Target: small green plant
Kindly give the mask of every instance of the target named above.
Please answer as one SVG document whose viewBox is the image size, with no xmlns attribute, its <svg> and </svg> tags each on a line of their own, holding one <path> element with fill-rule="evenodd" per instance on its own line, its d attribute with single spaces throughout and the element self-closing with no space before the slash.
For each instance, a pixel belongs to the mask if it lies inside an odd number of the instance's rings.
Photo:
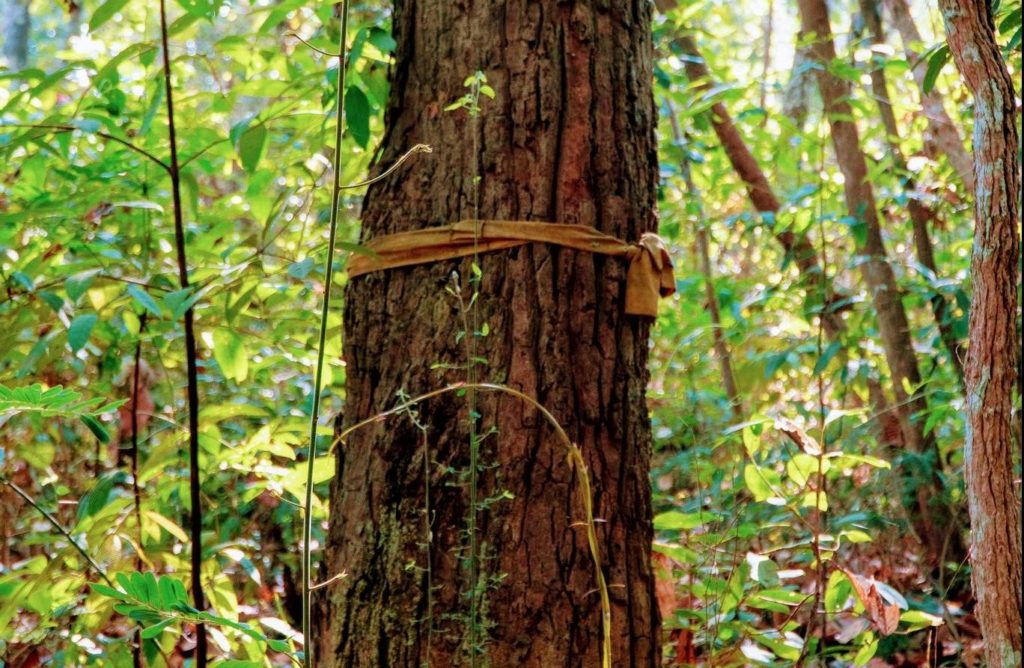
<svg viewBox="0 0 1024 668">
<path fill-rule="evenodd" d="M 463 86 L 469 89 L 465 94 L 445 107 L 444 111 L 452 111 L 464 109 L 474 118 L 480 115 L 482 110 L 480 104 L 481 95 L 494 100 L 496 94 L 493 88 L 488 84 L 486 75 L 482 71 L 478 71 L 464 79 Z"/>
</svg>

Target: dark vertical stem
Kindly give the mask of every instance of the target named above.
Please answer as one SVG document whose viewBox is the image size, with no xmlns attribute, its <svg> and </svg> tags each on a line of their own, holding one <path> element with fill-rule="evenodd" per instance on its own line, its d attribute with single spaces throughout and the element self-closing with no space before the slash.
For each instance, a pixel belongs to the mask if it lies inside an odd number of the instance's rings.
<svg viewBox="0 0 1024 668">
<path fill-rule="evenodd" d="M 184 315 L 184 324 L 187 372 L 187 394 L 189 443 L 190 495 L 191 579 L 194 606 L 201 611 L 206 607 L 201 582 L 202 546 L 202 514 L 200 492 L 199 449 L 197 350 L 194 327 L 194 310 L 189 306 Z M 179 282 L 182 290 L 189 287 L 180 181 L 180 170 L 177 152 L 173 92 L 168 44 L 168 27 L 166 15 L 166 0 L 160 0 L 160 21 L 165 83 L 165 94 L 170 152 L 170 174 L 172 189 L 174 225 Z M 200 668 L 207 666 L 207 638 L 204 624 L 197 624 L 196 665 Z"/>
<path fill-rule="evenodd" d="M 137 526 L 137 539 L 136 570 L 141 571 L 143 567 L 141 552 L 143 543 L 143 537 L 141 507 L 141 492 L 138 480 L 139 474 L 138 463 L 139 441 L 138 413 L 140 390 L 140 371 L 142 342 L 141 337 L 145 327 L 147 313 L 143 312 L 140 318 L 139 336 L 134 355 L 134 365 L 132 382 L 131 437 L 131 446 L 130 459 L 134 508 Z M 139 668 L 143 665 L 141 627 L 136 627 L 133 649 L 133 667 Z"/>
</svg>

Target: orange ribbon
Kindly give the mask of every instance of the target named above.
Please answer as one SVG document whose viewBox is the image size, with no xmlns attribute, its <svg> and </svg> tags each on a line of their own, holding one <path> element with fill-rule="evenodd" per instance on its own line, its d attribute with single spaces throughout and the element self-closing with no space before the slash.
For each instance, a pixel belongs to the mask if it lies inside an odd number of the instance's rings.
<svg viewBox="0 0 1024 668">
<path fill-rule="evenodd" d="M 348 276 L 352 278 L 375 271 L 447 260 L 534 243 L 550 243 L 577 250 L 627 259 L 629 263 L 626 282 L 625 313 L 656 318 L 658 299 L 675 293 L 675 282 L 672 263 L 664 242 L 654 233 L 644 233 L 637 243 L 628 243 L 588 226 L 558 223 L 488 220 L 465 220 L 453 224 L 386 235 L 372 239 L 364 246 L 368 253 L 353 256 L 349 261 Z"/>
</svg>

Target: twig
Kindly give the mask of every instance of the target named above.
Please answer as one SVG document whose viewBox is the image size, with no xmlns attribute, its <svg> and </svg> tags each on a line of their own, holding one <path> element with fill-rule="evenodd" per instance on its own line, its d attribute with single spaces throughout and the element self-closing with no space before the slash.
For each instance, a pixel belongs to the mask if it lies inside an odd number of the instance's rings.
<svg viewBox="0 0 1024 668">
<path fill-rule="evenodd" d="M 83 547 L 73 538 L 69 531 L 62 526 L 54 516 L 44 509 L 29 495 L 17 485 L 3 476 L 0 476 L 0 482 L 8 486 L 17 494 L 37 511 L 60 533 L 61 533 L 107 584 L 113 587 L 114 584 L 107 575 L 103 568 L 99 566 Z"/>
<path fill-rule="evenodd" d="M 315 46 L 299 35 L 294 32 L 288 32 L 285 36 L 293 37 L 301 42 L 306 46 L 312 50 L 323 55 L 333 58 L 342 58 L 344 54 L 344 44 L 341 45 L 341 53 L 330 53 Z"/>
<path fill-rule="evenodd" d="M 419 153 L 432 153 L 432 149 L 429 145 L 421 144 L 417 144 L 406 152 L 389 168 L 381 174 L 371 179 L 344 186 L 339 186 L 339 189 L 354 189 L 372 184 L 385 178 L 391 174 L 404 162 L 414 154 Z"/>
<path fill-rule="evenodd" d="M 170 174 L 171 168 L 168 164 L 148 151 L 138 146 L 127 140 L 105 132 L 98 131 L 93 134 L 118 143 L 142 155 L 155 163 Z M 51 130 L 58 133 L 71 132 L 82 129 L 75 126 L 52 124 L 0 124 L 0 128 L 6 127 L 28 129 L 38 129 Z"/>
</svg>

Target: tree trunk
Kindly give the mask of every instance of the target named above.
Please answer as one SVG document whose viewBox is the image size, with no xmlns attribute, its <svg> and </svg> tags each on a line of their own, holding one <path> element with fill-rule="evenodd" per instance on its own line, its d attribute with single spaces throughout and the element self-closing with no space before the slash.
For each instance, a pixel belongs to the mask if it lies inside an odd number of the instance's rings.
<svg viewBox="0 0 1024 668">
<path fill-rule="evenodd" d="M 913 74 L 920 90 L 921 98 L 921 105 L 928 123 L 931 139 L 940 151 L 945 154 L 951 165 L 969 192 L 973 195 L 975 188 L 974 168 L 971 158 L 965 148 L 960 132 L 946 111 L 942 95 L 934 89 L 926 92 L 924 83 L 928 65 L 927 60 L 922 60 L 916 46 L 922 43 L 922 38 L 913 19 L 908 0 L 884 0 L 892 19 L 892 23 L 900 34 L 908 62 L 916 65 L 913 69 Z"/>
<path fill-rule="evenodd" d="M 30 0 L 0 0 L 0 35 L 3 45 L 3 54 L 7 67 L 12 71 L 19 71 L 25 69 L 28 64 L 29 35 L 31 27 L 31 17 L 29 7 Z"/>
<path fill-rule="evenodd" d="M 900 133 L 890 98 L 884 68 L 877 66 L 871 69 L 871 89 L 886 131 L 888 148 L 894 166 L 899 172 L 908 203 L 908 211 L 911 221 L 916 256 L 919 263 L 935 277 L 939 275 L 935 260 L 929 227 L 935 219 L 935 212 L 922 202 L 916 191 L 916 183 L 907 168 L 907 163 L 900 144 Z M 930 299 L 940 340 L 946 349 L 958 382 L 963 386 L 963 369 L 960 343 L 953 331 L 953 324 L 950 319 L 951 304 L 945 296 L 937 292 Z M 860 0 L 861 14 L 875 44 L 885 44 L 885 38 L 881 23 L 878 0 Z"/>
<path fill-rule="evenodd" d="M 1016 97 L 1013 84 L 997 44 L 989 4 L 981 0 L 940 0 L 950 51 L 975 100 L 974 154 L 977 178 L 976 219 L 972 265 L 973 296 L 969 330 L 970 343 L 966 367 L 967 410 L 966 483 L 972 530 L 972 577 L 977 603 L 976 613 L 984 634 L 987 664 L 994 668 L 1021 665 L 1022 548 L 1021 543 L 1020 488 L 1015 488 L 1012 438 L 1013 390 L 1017 379 L 1020 347 L 1016 344 L 1017 290 L 1019 286 L 1020 240 L 1018 236 L 1020 191 Z"/>
<path fill-rule="evenodd" d="M 580 477 L 567 465 L 565 448 L 536 410 L 505 394 L 443 395 L 417 406 L 419 427 L 401 415 L 356 432 L 338 447 L 326 560 L 327 573 L 349 573 L 327 589 L 320 657 L 336 666 L 599 666 L 602 641 L 601 609 L 579 495 Z M 555 221 L 588 225 L 630 241 L 654 229 L 657 174 L 650 6 L 644 3 L 481 2 L 466 4 L 442 0 L 398 1 L 394 8 L 395 57 L 380 165 L 388 166 L 416 143 L 428 143 L 435 151 L 370 189 L 364 203 L 362 239 L 470 218 Z M 396 405 L 398 392 L 415 395 L 468 377 L 503 383 L 536 399 L 553 413 L 582 451 L 590 473 L 598 540 L 612 606 L 612 666 L 658 666 L 661 642 L 651 563 L 650 429 L 645 399 L 648 322 L 623 315 L 625 263 L 596 255 L 536 244 L 479 256 L 479 282 L 468 259 L 373 273 L 348 283 L 345 314 L 346 426 Z M 444 108 L 466 93 L 464 79 L 479 69 L 497 97 L 480 97 L 480 115 Z M 470 423 L 479 437 L 475 509 L 470 466 Z M 467 357 L 483 358 L 487 364 L 467 364 Z"/>
<path fill-rule="evenodd" d="M 889 368 L 906 446 L 913 452 L 932 456 L 933 474 L 923 481 L 914 480 L 914 475 L 907 475 L 918 510 L 911 517 L 916 533 L 925 545 L 931 562 L 939 566 L 948 558 L 956 558 L 956 550 L 946 551 L 947 536 L 950 531 L 957 532 L 950 544 L 957 545 L 959 532 L 946 502 L 938 469 L 940 464 L 934 437 L 924 432 L 921 416 L 927 409 L 926 397 L 917 389 L 921 381 L 901 294 L 884 245 L 872 186 L 868 179 L 867 163 L 861 150 L 859 136 L 848 100 L 849 86 L 827 69 L 836 57 L 825 0 L 798 0 L 803 31 L 816 36 L 811 53 L 821 66 L 817 71 L 817 78 L 830 128 L 837 161 L 844 176 L 844 191 L 848 213 L 864 226 L 863 240 L 858 242 L 857 252 L 864 257 L 859 266 L 867 288 L 871 295 Z M 908 394 L 905 384 L 915 389 Z"/>
</svg>

